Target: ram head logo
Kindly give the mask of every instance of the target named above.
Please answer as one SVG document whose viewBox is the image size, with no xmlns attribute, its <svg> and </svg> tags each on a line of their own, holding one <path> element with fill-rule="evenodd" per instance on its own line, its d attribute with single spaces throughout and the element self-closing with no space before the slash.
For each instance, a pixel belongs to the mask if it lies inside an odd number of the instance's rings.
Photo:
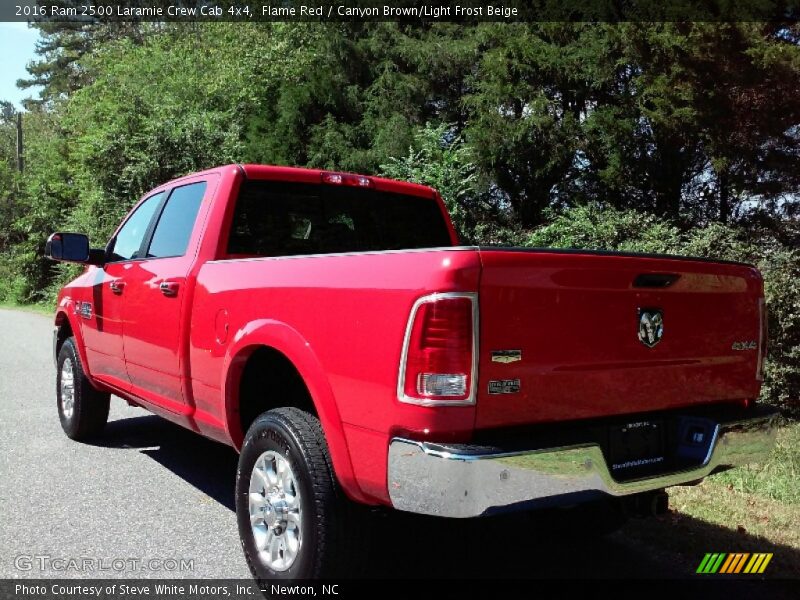
<svg viewBox="0 0 800 600">
<path fill-rule="evenodd" d="M 638 336 L 639 340 L 646 346 L 651 348 L 659 343 L 663 335 L 664 330 L 663 321 L 663 315 L 660 309 L 649 309 L 644 308 L 639 309 Z"/>
</svg>

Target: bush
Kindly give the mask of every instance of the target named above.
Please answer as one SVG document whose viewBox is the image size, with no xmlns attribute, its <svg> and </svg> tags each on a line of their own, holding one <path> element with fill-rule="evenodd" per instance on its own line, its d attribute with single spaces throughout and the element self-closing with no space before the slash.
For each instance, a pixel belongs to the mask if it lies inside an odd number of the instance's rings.
<svg viewBox="0 0 800 600">
<path fill-rule="evenodd" d="M 390 178 L 427 185 L 439 191 L 463 244 L 481 243 L 486 244 L 519 245 L 521 241 L 519 229 L 509 225 L 508 215 L 499 207 L 499 199 L 485 182 L 480 181 L 471 149 L 462 138 L 454 133 L 456 129 L 452 124 L 428 124 L 415 130 L 413 136 L 413 145 L 405 156 L 389 158 L 385 164 L 380 165 L 381 175 Z"/>
<path fill-rule="evenodd" d="M 28 285 L 24 278 L 16 272 L 13 261 L 10 256 L 4 255 L 0 255 L 0 303 L 19 304 L 25 303 L 29 301 Z"/>
<path fill-rule="evenodd" d="M 597 250 L 613 250 L 658 253 L 672 253 L 679 244 L 680 234 L 677 228 L 652 215 L 629 210 L 604 209 L 592 205 L 578 207 L 561 213 L 551 214 L 551 223 L 529 234 L 523 241 L 523 246 L 534 247 L 575 248 Z"/>
</svg>

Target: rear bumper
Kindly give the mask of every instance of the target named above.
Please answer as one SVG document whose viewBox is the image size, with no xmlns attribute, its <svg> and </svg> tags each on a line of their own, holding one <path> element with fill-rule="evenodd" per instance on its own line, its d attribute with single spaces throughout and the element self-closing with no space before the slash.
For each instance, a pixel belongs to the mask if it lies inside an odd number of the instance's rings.
<svg viewBox="0 0 800 600">
<path fill-rule="evenodd" d="M 623 496 L 697 481 L 713 473 L 739 465 L 764 460 L 774 444 L 776 412 L 766 411 L 755 417 L 717 423 L 705 459 L 700 466 L 645 478 L 621 482 L 612 477 L 600 445 L 588 444 L 511 452 L 493 451 L 483 452 L 468 446 L 441 445 L 398 438 L 391 440 L 388 455 L 388 490 L 393 507 L 404 511 L 447 517 L 475 517 L 505 510 L 524 509 L 539 506 L 572 504 L 604 496 Z"/>
</svg>

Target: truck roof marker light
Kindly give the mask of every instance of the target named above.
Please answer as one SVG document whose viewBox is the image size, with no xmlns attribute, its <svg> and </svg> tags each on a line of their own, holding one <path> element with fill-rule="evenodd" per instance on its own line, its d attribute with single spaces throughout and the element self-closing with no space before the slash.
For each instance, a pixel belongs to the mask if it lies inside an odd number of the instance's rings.
<svg viewBox="0 0 800 600">
<path fill-rule="evenodd" d="M 461 406 L 474 404 L 476 395 L 478 310 L 476 294 L 455 292 L 433 294 L 418 299 L 412 308 L 406 330 L 401 358 L 397 395 L 401 402 L 426 406 Z"/>
<path fill-rule="evenodd" d="M 332 185 L 342 185 L 356 187 L 372 187 L 373 184 L 370 178 L 362 175 L 358 175 L 343 173 L 323 172 L 321 175 L 321 182 Z"/>
<path fill-rule="evenodd" d="M 341 185 L 343 182 L 343 178 L 341 174 L 335 173 L 322 173 L 322 182 L 328 184 Z"/>
</svg>

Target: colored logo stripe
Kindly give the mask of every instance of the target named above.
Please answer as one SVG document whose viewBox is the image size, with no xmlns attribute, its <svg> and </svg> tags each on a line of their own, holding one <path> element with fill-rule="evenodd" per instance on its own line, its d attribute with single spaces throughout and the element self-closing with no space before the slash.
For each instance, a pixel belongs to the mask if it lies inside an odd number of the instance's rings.
<svg viewBox="0 0 800 600">
<path fill-rule="evenodd" d="M 697 569 L 695 573 L 708 574 L 737 574 L 741 573 L 750 574 L 757 574 L 764 573 L 766 567 L 773 557 L 773 553 L 706 553 L 703 559 Z"/>
<path fill-rule="evenodd" d="M 721 573 L 727 573 L 736 560 L 738 560 L 738 554 L 728 554 L 727 557 L 719 571 Z"/>
<path fill-rule="evenodd" d="M 749 556 L 749 553 L 734 553 L 729 555 L 729 559 L 720 571 L 722 573 L 730 574 L 739 573 L 744 566 L 745 562 Z"/>
<path fill-rule="evenodd" d="M 716 573 L 726 555 L 725 553 L 707 553 L 696 572 L 699 573 Z"/>
</svg>

